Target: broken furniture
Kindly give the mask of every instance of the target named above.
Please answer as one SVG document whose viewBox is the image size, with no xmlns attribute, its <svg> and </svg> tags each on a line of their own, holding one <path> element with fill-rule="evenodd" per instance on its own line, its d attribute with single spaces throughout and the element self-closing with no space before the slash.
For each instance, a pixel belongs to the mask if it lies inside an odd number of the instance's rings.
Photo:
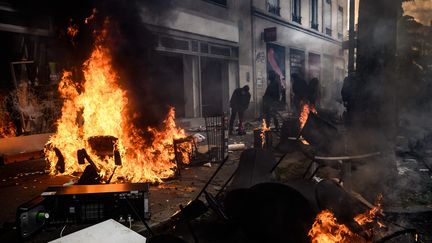
<svg viewBox="0 0 432 243">
<path fill-rule="evenodd" d="M 91 149 L 98 158 L 113 157 L 115 165 L 119 167 L 122 163 L 120 153 L 117 146 L 118 138 L 111 136 L 94 136 L 87 139 Z M 115 172 L 116 167 L 115 167 L 113 172 L 108 179 L 101 178 L 99 174 L 99 170 L 97 166 L 89 155 L 85 148 L 77 150 L 77 160 L 78 164 L 85 164 L 87 160 L 88 164 L 89 163 L 86 167 L 78 182 L 79 185 L 84 185 L 99 184 L 103 182 L 108 183 L 110 182 Z M 61 173 L 65 173 L 65 164 L 64 157 L 59 149 L 55 147 L 50 149 L 53 149 L 58 159 L 56 166 L 56 170 Z"/>
<path fill-rule="evenodd" d="M 171 218 L 172 220 L 177 221 L 184 222 L 187 226 L 193 237 L 195 243 L 198 243 L 198 239 L 190 223 L 190 221 L 200 216 L 206 212 L 209 207 L 214 210 L 217 214 L 223 218 L 226 218 L 225 214 L 220 205 L 214 197 L 208 191 L 207 193 L 207 188 L 213 180 L 214 178 L 222 168 L 228 159 L 228 155 L 219 165 L 217 169 L 213 173 L 212 175 L 207 181 L 195 198 L 189 202 L 186 206 L 179 205 L 180 210 L 174 214 Z M 199 199 L 204 194 L 207 201 L 208 205 Z"/>
<path fill-rule="evenodd" d="M 309 143 L 309 146 L 300 146 L 301 148 L 307 147 L 301 151 L 311 160 L 303 176 L 305 179 L 310 171 L 311 173 L 308 178 L 310 179 L 314 177 L 318 170 L 326 166 L 337 167 L 341 167 L 342 171 L 341 179 L 344 183 L 344 187 L 349 191 L 351 188 L 351 168 L 352 162 L 376 157 L 381 155 L 381 151 L 372 151 L 357 153 L 353 152 L 349 152 L 348 143 L 345 133 L 340 133 L 337 128 L 317 115 L 310 113 L 305 125 L 301 132 L 301 136 Z"/>
</svg>

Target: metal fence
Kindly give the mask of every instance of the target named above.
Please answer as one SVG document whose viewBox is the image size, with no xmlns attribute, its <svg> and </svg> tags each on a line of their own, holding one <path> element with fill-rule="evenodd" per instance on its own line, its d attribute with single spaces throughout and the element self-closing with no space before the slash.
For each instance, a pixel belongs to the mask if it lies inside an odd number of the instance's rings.
<svg viewBox="0 0 432 243">
<path fill-rule="evenodd" d="M 209 157 L 210 161 L 217 162 L 221 162 L 228 154 L 228 138 L 227 121 L 227 117 L 224 115 L 220 115 L 218 116 L 209 116 L 205 117 L 206 132 L 207 136 L 208 149 Z"/>
</svg>

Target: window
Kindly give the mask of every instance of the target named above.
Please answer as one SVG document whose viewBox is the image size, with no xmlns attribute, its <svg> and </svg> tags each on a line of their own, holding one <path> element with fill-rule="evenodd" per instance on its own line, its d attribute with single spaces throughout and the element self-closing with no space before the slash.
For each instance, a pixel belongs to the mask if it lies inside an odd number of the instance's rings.
<svg viewBox="0 0 432 243">
<path fill-rule="evenodd" d="M 296 22 L 300 24 L 301 24 L 301 0 L 292 0 L 292 21 Z"/>
<path fill-rule="evenodd" d="M 337 27 L 338 35 L 338 39 L 341 40 L 343 39 L 343 7 L 339 6 L 338 5 L 337 22 Z"/>
<path fill-rule="evenodd" d="M 220 5 L 226 7 L 227 5 L 227 0 L 204 0 L 218 5 Z"/>
<path fill-rule="evenodd" d="M 332 36 L 332 4 L 331 0 L 324 0 L 323 7 L 323 25 L 324 29 L 323 30 L 326 35 Z"/>
<path fill-rule="evenodd" d="M 267 3 L 267 8 L 268 12 L 272 13 L 276 15 L 280 16 L 280 1 L 278 0 L 268 0 Z"/>
<path fill-rule="evenodd" d="M 311 2 L 311 28 L 317 30 L 318 30 L 318 0 L 310 0 Z"/>
</svg>

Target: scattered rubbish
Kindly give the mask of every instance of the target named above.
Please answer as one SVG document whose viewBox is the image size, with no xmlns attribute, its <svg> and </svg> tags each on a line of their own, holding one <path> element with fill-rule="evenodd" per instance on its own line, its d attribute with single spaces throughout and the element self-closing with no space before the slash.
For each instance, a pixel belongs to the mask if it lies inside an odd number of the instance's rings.
<svg viewBox="0 0 432 243">
<path fill-rule="evenodd" d="M 199 133 L 197 133 L 193 135 L 193 137 L 196 143 L 198 143 L 202 142 L 206 140 L 206 137 L 203 135 Z"/>
<path fill-rule="evenodd" d="M 206 167 L 211 167 L 211 163 L 209 162 L 206 163 L 202 165 Z"/>
<path fill-rule="evenodd" d="M 70 186 L 76 184 L 77 181 L 72 179 L 67 182 L 62 185 L 64 186 Z"/>
<path fill-rule="evenodd" d="M 411 170 L 407 167 L 402 166 L 398 166 L 397 168 L 398 172 L 399 175 L 403 175 L 407 173 L 407 172 Z"/>
<path fill-rule="evenodd" d="M 417 163 L 417 160 L 416 159 L 409 158 L 402 160 L 407 163 Z"/>
<path fill-rule="evenodd" d="M 228 150 L 231 151 L 240 150 L 244 150 L 245 148 L 245 144 L 243 143 L 240 143 L 236 144 L 229 144 L 228 146 Z"/>
<path fill-rule="evenodd" d="M 223 188 L 220 186 L 213 186 L 213 189 L 219 191 Z"/>
<path fill-rule="evenodd" d="M 187 131 L 192 132 L 201 132 L 206 131 L 206 130 L 205 126 L 199 125 L 201 126 L 187 129 Z"/>
</svg>

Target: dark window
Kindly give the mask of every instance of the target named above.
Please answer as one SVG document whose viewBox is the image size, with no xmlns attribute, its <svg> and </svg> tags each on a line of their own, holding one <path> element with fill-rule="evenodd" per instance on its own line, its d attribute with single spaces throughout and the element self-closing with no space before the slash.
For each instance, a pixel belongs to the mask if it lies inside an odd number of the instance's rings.
<svg viewBox="0 0 432 243">
<path fill-rule="evenodd" d="M 318 0 L 311 0 L 311 28 L 317 30 L 318 30 Z"/>
<path fill-rule="evenodd" d="M 219 5 L 226 7 L 227 5 L 227 0 L 205 0 L 205 1 Z"/>
<path fill-rule="evenodd" d="M 229 57 L 231 55 L 230 48 L 214 46 L 211 46 L 211 54 L 225 56 Z"/>
<path fill-rule="evenodd" d="M 342 40 L 343 38 L 343 8 L 342 6 L 338 6 L 337 19 L 337 27 L 338 35 L 338 39 Z"/>
<path fill-rule="evenodd" d="M 239 57 L 239 48 L 237 47 L 233 47 L 231 48 L 232 56 L 233 57 Z"/>
<path fill-rule="evenodd" d="M 300 24 L 301 24 L 301 0 L 292 0 L 292 21 L 296 22 Z"/>
<path fill-rule="evenodd" d="M 198 52 L 198 42 L 196 41 L 192 41 L 191 44 L 191 48 L 193 52 Z"/>
<path fill-rule="evenodd" d="M 268 12 L 272 13 L 276 15 L 280 16 L 280 4 L 279 0 L 268 0 L 267 3 L 267 8 Z"/>
<path fill-rule="evenodd" d="M 208 44 L 204 43 L 201 43 L 201 48 L 200 49 L 202 53 L 208 53 L 209 52 L 209 48 Z"/>
<path fill-rule="evenodd" d="M 189 50 L 189 42 L 185 40 L 182 40 L 169 37 L 162 37 L 160 42 L 163 47 L 172 49 Z"/>
<path fill-rule="evenodd" d="M 324 28 L 323 30 L 325 34 L 331 36 L 332 34 L 332 5 L 331 0 L 325 0 L 323 4 L 323 28 Z"/>
</svg>

